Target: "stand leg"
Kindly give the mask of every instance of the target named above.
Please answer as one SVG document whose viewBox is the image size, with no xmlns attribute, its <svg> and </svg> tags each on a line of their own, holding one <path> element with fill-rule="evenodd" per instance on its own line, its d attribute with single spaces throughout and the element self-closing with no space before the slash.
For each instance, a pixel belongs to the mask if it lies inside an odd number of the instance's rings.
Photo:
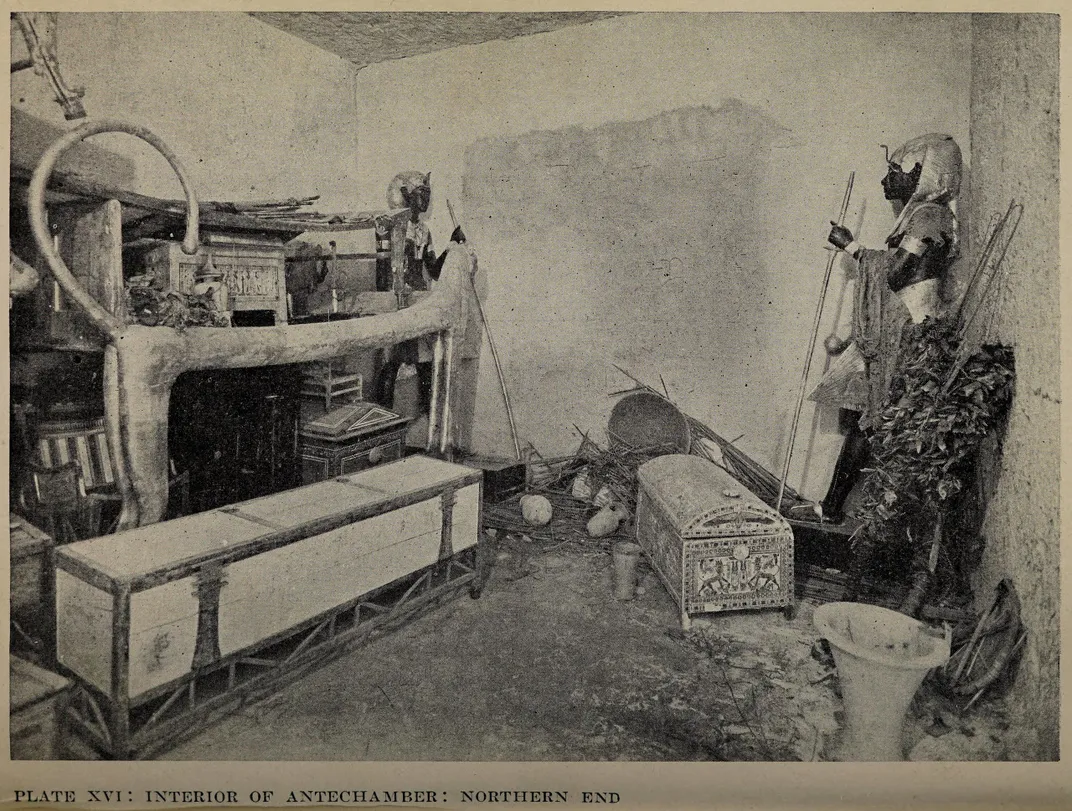
<svg viewBox="0 0 1072 811">
<path fill-rule="evenodd" d="M 437 432 L 440 428 L 440 411 L 441 395 L 440 390 L 443 377 L 444 347 L 443 332 L 436 332 L 433 349 L 433 369 L 431 401 L 428 413 L 429 420 L 426 450 L 430 452 L 434 449 L 437 436 Z"/>
<path fill-rule="evenodd" d="M 470 587 L 469 594 L 472 599 L 479 599 L 488 577 L 489 570 L 495 551 L 494 545 L 485 535 L 480 527 L 477 543 L 474 550 L 474 570 L 476 575 Z"/>
<path fill-rule="evenodd" d="M 450 460 L 453 448 L 451 419 L 452 405 L 452 385 L 454 374 L 454 335 L 452 331 L 448 331 L 446 335 L 445 347 L 444 372 L 445 377 L 443 397 L 440 445 L 440 450 L 444 459 Z"/>
</svg>

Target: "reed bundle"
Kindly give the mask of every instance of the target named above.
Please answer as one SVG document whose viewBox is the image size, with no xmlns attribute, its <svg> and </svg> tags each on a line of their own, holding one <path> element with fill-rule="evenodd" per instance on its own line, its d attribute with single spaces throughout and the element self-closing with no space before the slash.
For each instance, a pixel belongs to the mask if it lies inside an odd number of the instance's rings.
<svg viewBox="0 0 1072 811">
<path fill-rule="evenodd" d="M 732 441 L 724 438 L 702 422 L 682 412 L 687 420 L 693 439 L 689 453 L 708 459 L 720 467 L 740 482 L 769 506 L 776 507 L 780 482 L 776 476 L 750 457 Z M 811 502 L 802 499 L 793 488 L 786 486 L 782 498 L 782 512 L 787 515 L 796 511 L 797 507 L 811 507 Z M 670 401 L 667 391 L 659 392 L 620 367 L 615 367 L 636 383 L 635 388 L 613 393 L 617 395 L 640 390 L 655 394 Z M 718 445 L 722 458 L 715 458 L 706 445 L 696 439 L 704 439 Z"/>
</svg>

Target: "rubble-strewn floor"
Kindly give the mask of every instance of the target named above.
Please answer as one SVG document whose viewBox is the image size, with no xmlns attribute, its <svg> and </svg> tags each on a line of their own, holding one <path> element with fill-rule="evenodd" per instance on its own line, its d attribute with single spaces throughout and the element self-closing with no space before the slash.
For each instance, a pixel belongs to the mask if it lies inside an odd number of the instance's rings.
<svg viewBox="0 0 1072 811">
<path fill-rule="evenodd" d="M 245 708 L 163 756 L 181 760 L 402 760 L 538 761 L 821 760 L 836 740 L 841 705 L 829 667 L 813 655 L 812 606 L 805 603 L 791 622 L 776 610 L 699 617 L 687 635 L 680 632 L 676 607 L 656 577 L 641 564 L 641 593 L 634 602 L 617 602 L 611 595 L 610 556 L 601 551 L 540 550 L 513 535 L 501 542 L 491 579 L 480 600 L 459 597 L 392 634 L 323 667 L 258 704 Z M 1016 755 L 1003 745 L 1000 702 L 983 703 L 968 719 L 927 691 L 918 698 L 906 728 L 906 746 L 922 759 L 994 760 Z"/>
</svg>

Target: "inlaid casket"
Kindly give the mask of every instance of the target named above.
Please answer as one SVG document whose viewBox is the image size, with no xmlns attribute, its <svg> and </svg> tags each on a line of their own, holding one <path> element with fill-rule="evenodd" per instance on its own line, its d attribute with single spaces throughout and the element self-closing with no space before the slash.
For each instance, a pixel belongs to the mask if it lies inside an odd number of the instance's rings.
<svg viewBox="0 0 1072 811">
<path fill-rule="evenodd" d="M 697 456 L 676 454 L 653 458 L 638 469 L 637 541 L 680 608 L 683 628 L 689 628 L 691 615 L 731 610 L 781 608 L 791 617 L 794 607 L 794 552 L 792 528 L 786 520 L 738 481 L 709 460 Z"/>
</svg>

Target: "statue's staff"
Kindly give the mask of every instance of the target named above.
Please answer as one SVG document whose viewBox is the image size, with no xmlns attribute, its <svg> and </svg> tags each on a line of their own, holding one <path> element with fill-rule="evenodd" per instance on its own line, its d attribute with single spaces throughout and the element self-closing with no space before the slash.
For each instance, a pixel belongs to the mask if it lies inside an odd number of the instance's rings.
<svg viewBox="0 0 1072 811">
<path fill-rule="evenodd" d="M 821 318 L 834 263 L 838 255 L 837 251 L 829 255 L 815 316 L 815 320 L 805 358 L 805 362 L 790 433 L 775 509 L 780 512 L 797 432 L 811 364 L 820 327 Z M 843 224 L 847 211 L 856 173 L 850 172 L 837 224 Z"/>
<path fill-rule="evenodd" d="M 470 274 L 470 283 L 472 287 L 473 293 L 492 355 L 502 393 L 512 439 L 514 446 L 516 459 L 520 462 L 522 457 L 520 443 L 513 415 L 511 403 L 497 350 L 484 309 L 476 289 L 475 279 Z M 448 198 L 446 204 L 455 230 L 459 229 L 459 224 L 455 216 L 454 210 Z"/>
</svg>

